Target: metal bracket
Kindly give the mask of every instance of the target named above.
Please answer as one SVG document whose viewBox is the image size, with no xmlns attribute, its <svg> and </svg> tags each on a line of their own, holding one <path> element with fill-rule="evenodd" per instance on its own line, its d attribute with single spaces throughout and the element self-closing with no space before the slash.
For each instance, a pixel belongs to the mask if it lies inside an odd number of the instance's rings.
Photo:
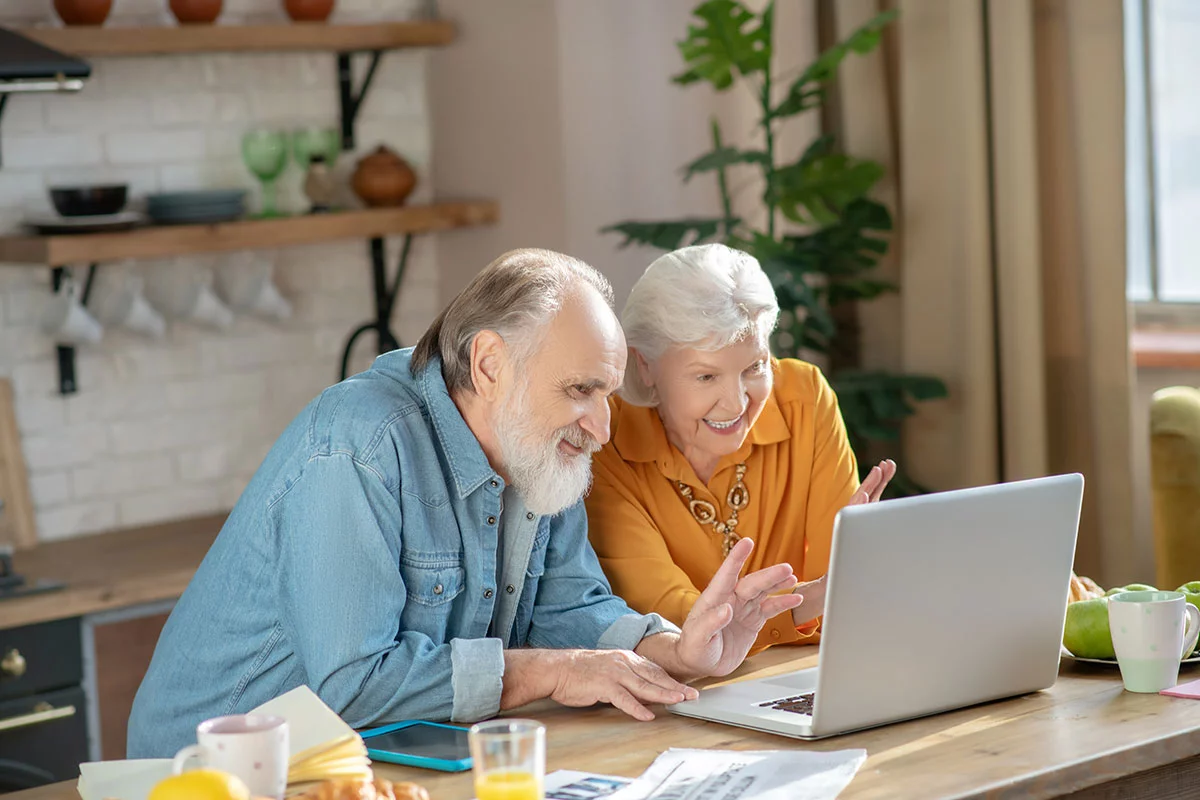
<svg viewBox="0 0 1200 800">
<path fill-rule="evenodd" d="M 382 50 L 369 51 L 371 59 L 362 84 L 356 94 L 353 89 L 352 53 L 348 52 L 339 53 L 337 57 L 337 66 L 340 95 L 340 102 L 342 145 L 342 150 L 352 150 L 355 145 L 355 121 L 361 106 L 369 90 L 377 68 L 383 54 Z"/>
<path fill-rule="evenodd" d="M 76 359 L 74 346 L 66 345 L 57 345 L 57 356 L 59 372 L 59 384 L 60 394 L 67 395 L 76 393 L 78 389 L 75 370 Z M 97 267 L 97 263 L 92 263 L 89 267 L 80 298 L 80 303 L 86 307 Z M 51 286 L 52 292 L 57 292 L 67 275 L 67 267 L 53 267 Z"/>
<path fill-rule="evenodd" d="M 385 242 L 382 237 L 375 237 L 370 240 L 376 318 L 358 327 L 350 336 L 345 346 L 341 363 L 340 379 L 345 380 L 348 376 L 349 362 L 355 340 L 366 331 L 376 330 L 378 354 L 382 354 L 401 347 L 398 339 L 391 330 L 390 320 L 406 269 L 413 235 L 408 233 L 404 238 L 396 274 L 390 288 L 387 283 Z"/>
<path fill-rule="evenodd" d="M 9 97 L 8 93 L 0 94 L 0 123 L 2 123 L 4 111 Z M 2 166 L 3 150 L 0 146 L 0 166 Z"/>
</svg>

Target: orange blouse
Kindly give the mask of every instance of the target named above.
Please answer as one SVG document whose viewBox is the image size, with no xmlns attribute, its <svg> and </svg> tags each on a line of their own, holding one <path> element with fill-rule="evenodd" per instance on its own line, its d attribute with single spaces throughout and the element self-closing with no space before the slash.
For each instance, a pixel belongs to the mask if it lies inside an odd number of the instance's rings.
<svg viewBox="0 0 1200 800">
<path fill-rule="evenodd" d="M 727 494 L 734 481 L 736 464 L 745 462 L 749 504 L 738 516 L 737 535 L 756 540 L 743 574 L 787 561 L 801 580 L 814 580 L 825 573 L 829 563 L 833 520 L 859 486 L 857 468 L 834 393 L 816 365 L 787 358 L 776 362 L 775 387 L 745 441 L 735 454 L 721 458 L 710 482 L 702 483 L 685 457 L 669 442 L 657 411 L 612 398 L 612 438 L 594 458 L 594 485 L 586 501 L 590 539 L 615 593 L 640 613 L 655 612 L 680 625 L 723 560 L 721 535 L 694 518 L 675 481 L 692 486 L 695 497 L 715 504 L 720 521 L 729 518 Z M 820 621 L 797 630 L 788 611 L 766 622 L 751 653 L 776 644 L 817 642 Z"/>
</svg>

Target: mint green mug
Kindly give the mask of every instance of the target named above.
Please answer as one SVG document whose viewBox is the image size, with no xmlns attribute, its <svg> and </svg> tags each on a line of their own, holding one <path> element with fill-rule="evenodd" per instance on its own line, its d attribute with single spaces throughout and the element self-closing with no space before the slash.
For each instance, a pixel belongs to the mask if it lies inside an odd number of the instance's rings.
<svg viewBox="0 0 1200 800">
<path fill-rule="evenodd" d="M 1111 635 L 1125 689 L 1131 692 L 1154 693 L 1177 685 L 1180 661 L 1195 648 L 1200 631 L 1200 610 L 1186 601 L 1183 593 L 1172 591 L 1133 591 L 1119 593 L 1107 599 Z"/>
</svg>

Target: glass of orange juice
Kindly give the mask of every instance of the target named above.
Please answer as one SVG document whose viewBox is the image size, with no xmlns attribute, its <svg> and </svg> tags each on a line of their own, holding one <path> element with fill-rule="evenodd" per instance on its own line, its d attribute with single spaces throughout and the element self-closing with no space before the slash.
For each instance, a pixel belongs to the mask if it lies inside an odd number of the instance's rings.
<svg viewBox="0 0 1200 800">
<path fill-rule="evenodd" d="M 536 721 L 524 719 L 499 719 L 473 725 L 469 731 L 469 743 L 472 756 L 476 795 L 479 800 L 544 800 L 543 780 L 545 765 L 545 727 Z"/>
</svg>

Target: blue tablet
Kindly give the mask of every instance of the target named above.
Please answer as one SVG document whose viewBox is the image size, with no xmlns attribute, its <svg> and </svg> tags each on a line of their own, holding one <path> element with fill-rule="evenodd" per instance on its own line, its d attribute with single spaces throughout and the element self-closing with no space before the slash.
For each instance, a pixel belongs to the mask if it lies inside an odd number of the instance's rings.
<svg viewBox="0 0 1200 800">
<path fill-rule="evenodd" d="M 424 721 L 404 721 L 360 732 L 370 758 L 374 760 L 442 771 L 453 772 L 471 770 L 472 764 L 468 742 L 468 728 Z"/>
</svg>

